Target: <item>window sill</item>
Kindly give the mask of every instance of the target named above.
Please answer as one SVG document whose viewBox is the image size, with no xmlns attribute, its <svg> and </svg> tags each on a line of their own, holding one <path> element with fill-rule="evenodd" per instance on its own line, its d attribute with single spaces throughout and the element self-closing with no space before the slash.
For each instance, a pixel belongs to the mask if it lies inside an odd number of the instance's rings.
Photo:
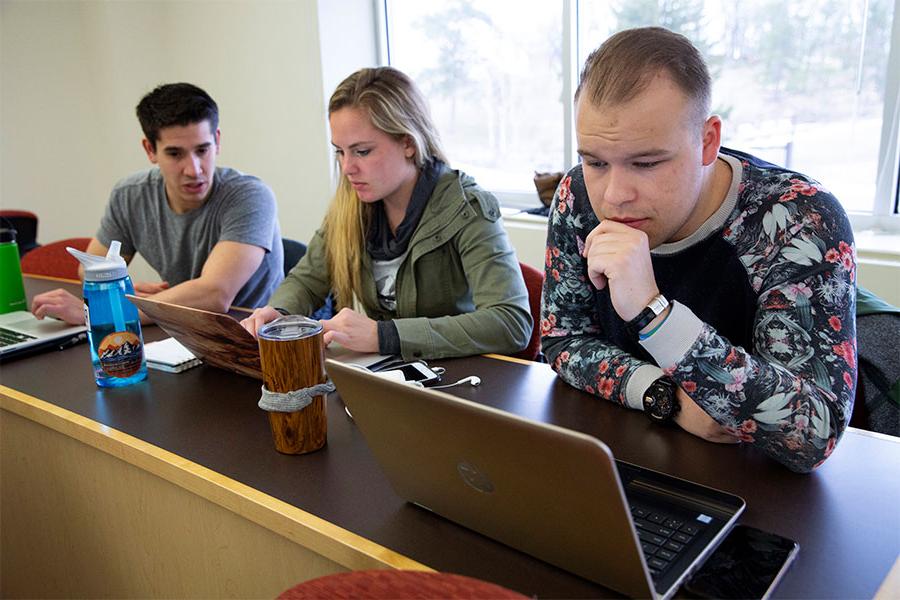
<svg viewBox="0 0 900 600">
<path fill-rule="evenodd" d="M 861 257 L 894 261 L 900 260 L 900 231 L 896 231 L 869 228 L 853 231 L 858 253 Z M 547 217 L 525 213 L 521 209 L 510 207 L 501 207 L 501 212 L 506 223 L 511 226 L 530 229 L 537 228 L 546 228 Z M 889 220 L 895 220 L 891 216 Z"/>
<path fill-rule="evenodd" d="M 510 222 L 536 224 L 546 226 L 547 221 L 547 217 L 539 215 L 530 214 L 522 211 L 524 209 L 507 206 L 501 206 L 501 214 L 505 222 L 510 223 Z"/>
<path fill-rule="evenodd" d="M 869 258 L 881 258 L 895 261 L 900 260 L 900 232 L 894 232 L 870 229 L 854 231 L 854 237 L 857 248 L 857 252 L 859 256 Z"/>
</svg>

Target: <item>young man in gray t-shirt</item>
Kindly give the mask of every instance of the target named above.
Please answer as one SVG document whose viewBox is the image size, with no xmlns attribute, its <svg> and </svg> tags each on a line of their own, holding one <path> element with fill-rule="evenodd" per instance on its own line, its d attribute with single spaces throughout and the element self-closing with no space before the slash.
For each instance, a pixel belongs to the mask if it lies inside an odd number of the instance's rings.
<svg viewBox="0 0 900 600">
<path fill-rule="evenodd" d="M 121 252 L 128 263 L 137 252 L 161 275 L 163 282 L 134 282 L 137 295 L 224 313 L 232 304 L 251 308 L 264 305 L 283 278 L 283 254 L 274 194 L 261 180 L 215 164 L 219 149 L 218 109 L 214 101 L 201 88 L 185 83 L 161 85 L 143 98 L 136 109 L 145 137 L 141 144 L 155 168 L 128 177 L 115 185 L 98 231 L 86 250 L 91 254 L 105 255 L 113 239 L 122 242 Z M 32 311 L 38 318 L 53 316 L 74 323 L 84 323 L 82 301 L 61 289 L 34 296 Z"/>
</svg>

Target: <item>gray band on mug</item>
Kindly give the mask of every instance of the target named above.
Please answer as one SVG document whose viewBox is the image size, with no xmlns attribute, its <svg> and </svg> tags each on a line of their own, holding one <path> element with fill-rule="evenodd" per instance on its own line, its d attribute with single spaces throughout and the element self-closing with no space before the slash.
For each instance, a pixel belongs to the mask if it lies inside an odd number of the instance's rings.
<svg viewBox="0 0 900 600">
<path fill-rule="evenodd" d="M 261 388 L 262 394 L 258 404 L 261 409 L 272 412 L 295 412 L 301 410 L 310 404 L 314 397 L 326 394 L 334 391 L 335 387 L 331 381 L 326 382 L 309 387 L 291 391 L 285 393 L 273 392 L 266 389 L 264 385 Z"/>
</svg>

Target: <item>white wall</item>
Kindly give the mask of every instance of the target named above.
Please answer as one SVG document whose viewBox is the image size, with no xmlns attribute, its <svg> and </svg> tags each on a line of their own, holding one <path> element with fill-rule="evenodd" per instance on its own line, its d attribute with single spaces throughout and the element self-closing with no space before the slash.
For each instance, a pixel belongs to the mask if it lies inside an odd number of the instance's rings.
<svg viewBox="0 0 900 600">
<path fill-rule="evenodd" d="M 3 0 L 0 4 L 0 207 L 32 210 L 39 215 L 39 242 L 94 234 L 113 183 L 127 174 L 150 166 L 140 146 L 141 132 L 133 110 L 141 96 L 161 82 L 188 81 L 206 89 L 219 104 L 222 147 L 219 163 L 263 178 L 276 192 L 283 235 L 306 241 L 321 221 L 331 189 L 316 0 L 271 1 L 129 2 Z"/>
<path fill-rule="evenodd" d="M 323 90 L 325 105 L 338 84 L 350 74 L 360 68 L 378 66 L 374 24 L 376 20 L 373 0 L 318 0 L 319 36 L 321 51 Z"/>
<path fill-rule="evenodd" d="M 352 73 L 361 68 L 378 66 L 375 33 L 375 0 L 318 0 L 318 10 L 323 99 L 323 105 L 327 111 L 328 102 L 336 86 Z M 330 144 L 330 133 L 324 150 L 329 156 L 333 156 L 333 148 Z M 336 161 L 330 160 L 331 182 L 335 179 Z"/>
</svg>

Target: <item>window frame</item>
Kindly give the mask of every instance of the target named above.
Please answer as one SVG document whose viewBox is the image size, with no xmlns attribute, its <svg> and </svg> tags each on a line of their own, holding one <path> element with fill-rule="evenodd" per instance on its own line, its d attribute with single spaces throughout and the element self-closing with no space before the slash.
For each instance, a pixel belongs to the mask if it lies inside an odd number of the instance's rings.
<svg viewBox="0 0 900 600">
<path fill-rule="evenodd" d="M 882 126 L 879 149 L 875 197 L 871 213 L 847 212 L 855 231 L 869 230 L 900 235 L 900 0 L 895 0 L 887 74 Z M 562 0 L 563 97 L 572 98 L 576 87 L 580 66 L 585 58 L 578 55 L 578 38 L 579 0 Z M 376 54 L 379 65 L 390 65 L 390 0 L 373 0 L 375 19 Z M 563 108 L 564 128 L 564 147 L 563 167 L 565 172 L 577 163 L 576 144 L 574 130 L 574 103 L 566 102 Z M 492 190 L 507 212 L 536 207 L 534 193 L 503 190 Z"/>
</svg>

